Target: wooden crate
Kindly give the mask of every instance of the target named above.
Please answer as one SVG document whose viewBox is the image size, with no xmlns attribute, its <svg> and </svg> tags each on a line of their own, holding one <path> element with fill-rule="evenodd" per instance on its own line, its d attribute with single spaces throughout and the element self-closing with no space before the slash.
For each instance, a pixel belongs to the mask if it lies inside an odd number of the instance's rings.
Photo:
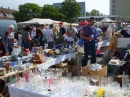
<svg viewBox="0 0 130 97">
<path fill-rule="evenodd" d="M 86 76 L 97 75 L 101 78 L 107 76 L 107 66 L 102 66 L 104 67 L 100 70 L 99 71 L 95 70 L 90 70 L 86 67 L 82 67 L 82 75 Z"/>
</svg>

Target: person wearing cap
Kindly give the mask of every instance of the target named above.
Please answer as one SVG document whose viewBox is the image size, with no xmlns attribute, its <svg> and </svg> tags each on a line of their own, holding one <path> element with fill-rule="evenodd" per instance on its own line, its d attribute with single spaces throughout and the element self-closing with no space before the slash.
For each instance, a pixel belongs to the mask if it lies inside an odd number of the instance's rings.
<svg viewBox="0 0 130 97">
<path fill-rule="evenodd" d="M 49 50 L 50 48 L 51 50 L 54 46 L 54 39 L 52 29 L 53 29 L 53 25 L 51 24 L 48 29 L 47 29 L 45 33 L 46 33 L 47 41 Z"/>
<path fill-rule="evenodd" d="M 63 22 L 60 22 L 59 25 L 60 29 L 59 27 L 59 33 L 58 44 L 63 44 L 64 42 L 64 36 L 66 33 L 66 31 L 64 27 L 63 26 Z"/>
<path fill-rule="evenodd" d="M 96 63 L 96 47 L 95 47 L 97 36 L 97 32 L 95 27 L 94 24 L 96 22 L 94 18 L 92 16 L 89 21 L 88 25 L 84 26 L 81 31 L 80 34 L 80 36 L 83 40 L 84 38 L 84 56 L 82 60 L 82 67 L 86 66 L 87 65 L 89 52 L 90 51 L 92 56 L 91 59 L 91 63 Z"/>
<path fill-rule="evenodd" d="M 75 38 L 76 33 L 74 29 L 73 30 L 73 25 L 71 23 L 68 29 L 67 28 L 68 41 L 68 46 L 67 47 L 71 46 L 72 47 L 73 47 L 73 43 Z"/>
</svg>

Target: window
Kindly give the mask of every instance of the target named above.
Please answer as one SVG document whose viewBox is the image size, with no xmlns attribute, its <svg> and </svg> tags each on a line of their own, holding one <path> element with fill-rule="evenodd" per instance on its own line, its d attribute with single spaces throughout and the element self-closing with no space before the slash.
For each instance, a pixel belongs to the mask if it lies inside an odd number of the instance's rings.
<svg viewBox="0 0 130 97">
<path fill-rule="evenodd" d="M 112 7 L 115 7 L 115 5 L 112 5 Z"/>
<path fill-rule="evenodd" d="M 112 0 L 112 3 L 115 3 L 116 1 L 117 0 Z"/>
<path fill-rule="evenodd" d="M 13 17 L 12 14 L 7 14 L 8 17 Z"/>
<path fill-rule="evenodd" d="M 115 15 L 115 13 L 112 13 L 112 15 Z"/>
<path fill-rule="evenodd" d="M 112 10 L 112 12 L 115 12 L 115 10 Z"/>
</svg>

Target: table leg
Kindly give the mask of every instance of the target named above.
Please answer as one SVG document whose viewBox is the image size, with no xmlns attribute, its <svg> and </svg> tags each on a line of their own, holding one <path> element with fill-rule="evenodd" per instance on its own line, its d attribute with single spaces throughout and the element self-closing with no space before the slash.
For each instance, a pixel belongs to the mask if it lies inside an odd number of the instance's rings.
<svg viewBox="0 0 130 97">
<path fill-rule="evenodd" d="M 112 74 L 110 75 L 113 75 L 114 73 L 121 74 L 116 70 L 119 70 L 120 66 L 115 68 L 116 67 L 111 66 L 113 69 L 114 70 Z"/>
</svg>

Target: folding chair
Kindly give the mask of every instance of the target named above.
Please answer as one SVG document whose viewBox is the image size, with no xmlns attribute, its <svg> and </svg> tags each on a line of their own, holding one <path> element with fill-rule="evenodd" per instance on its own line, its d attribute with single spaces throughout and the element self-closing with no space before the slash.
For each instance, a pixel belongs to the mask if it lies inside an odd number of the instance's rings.
<svg viewBox="0 0 130 97">
<path fill-rule="evenodd" d="M 117 65 L 113 64 L 109 64 L 113 69 L 113 71 L 111 75 L 116 74 L 114 73 L 120 74 L 119 71 L 121 71 L 120 68 L 122 66 L 127 62 L 125 61 L 124 61 L 127 57 L 129 54 L 130 53 L 126 53 L 122 61 L 121 60 L 121 64 L 115 64 Z"/>
</svg>

